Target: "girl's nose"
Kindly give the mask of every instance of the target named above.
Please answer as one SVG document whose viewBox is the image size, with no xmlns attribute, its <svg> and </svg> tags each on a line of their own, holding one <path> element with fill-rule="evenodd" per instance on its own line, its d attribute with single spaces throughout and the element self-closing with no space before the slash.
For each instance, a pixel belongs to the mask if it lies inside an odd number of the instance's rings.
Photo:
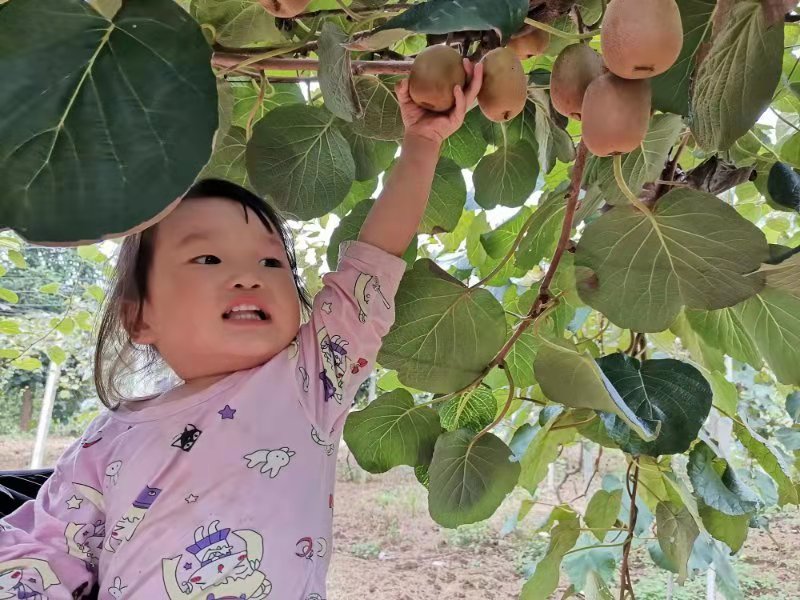
<svg viewBox="0 0 800 600">
<path fill-rule="evenodd" d="M 242 272 L 232 277 L 231 281 L 232 285 L 235 289 L 258 289 L 262 287 L 262 280 L 253 273 L 247 272 Z"/>
</svg>

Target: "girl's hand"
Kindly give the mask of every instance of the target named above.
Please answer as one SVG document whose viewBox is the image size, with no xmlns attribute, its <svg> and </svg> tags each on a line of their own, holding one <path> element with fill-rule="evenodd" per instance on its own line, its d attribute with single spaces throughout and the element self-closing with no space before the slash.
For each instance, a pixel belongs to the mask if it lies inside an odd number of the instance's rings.
<svg viewBox="0 0 800 600">
<path fill-rule="evenodd" d="M 415 104 L 409 95 L 409 82 L 408 77 L 397 84 L 396 91 L 405 128 L 405 136 L 415 135 L 440 144 L 461 127 L 468 109 L 475 102 L 481 87 L 483 79 L 483 64 L 474 65 L 467 59 L 463 59 L 464 67 L 466 72 L 468 84 L 465 91 L 459 86 L 454 87 L 455 105 L 449 113 L 440 113 L 427 110 Z"/>
</svg>

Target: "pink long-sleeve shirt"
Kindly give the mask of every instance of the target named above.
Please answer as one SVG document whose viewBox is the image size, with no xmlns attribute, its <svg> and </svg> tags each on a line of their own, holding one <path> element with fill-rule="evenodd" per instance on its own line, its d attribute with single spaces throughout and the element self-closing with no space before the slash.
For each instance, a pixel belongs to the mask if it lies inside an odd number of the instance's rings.
<svg viewBox="0 0 800 600">
<path fill-rule="evenodd" d="M 405 261 L 360 242 L 345 243 L 338 270 L 323 277 L 324 288 L 315 298 L 311 317 L 292 344 L 261 367 L 235 373 L 197 394 L 172 400 L 167 396 L 102 413 L 60 458 L 53 473 L 36 498 L 0 522 L 0 599 L 62 600 L 86 596 L 97 583 L 100 600 L 131 599 L 232 599 L 323 600 L 331 551 L 336 455 L 344 422 L 356 391 L 371 369 L 382 340 L 394 320 L 393 299 L 405 268 Z"/>
</svg>

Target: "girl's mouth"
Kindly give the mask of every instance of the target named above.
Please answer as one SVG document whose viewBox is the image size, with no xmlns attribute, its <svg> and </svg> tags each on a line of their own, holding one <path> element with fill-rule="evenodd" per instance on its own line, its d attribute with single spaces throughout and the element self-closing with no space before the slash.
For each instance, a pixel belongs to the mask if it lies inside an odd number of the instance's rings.
<svg viewBox="0 0 800 600">
<path fill-rule="evenodd" d="M 222 319 L 234 321 L 271 321 L 271 316 L 267 312 L 255 305 L 249 304 L 240 304 L 230 308 L 222 315 Z"/>
</svg>

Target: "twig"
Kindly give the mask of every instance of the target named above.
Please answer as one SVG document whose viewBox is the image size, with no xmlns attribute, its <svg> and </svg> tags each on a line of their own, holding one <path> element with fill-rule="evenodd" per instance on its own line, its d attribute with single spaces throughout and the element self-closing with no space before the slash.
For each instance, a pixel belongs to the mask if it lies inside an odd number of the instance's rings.
<svg viewBox="0 0 800 600">
<path fill-rule="evenodd" d="M 527 219 L 514 241 L 511 248 L 496 267 L 485 277 L 470 288 L 476 288 L 484 286 L 489 282 L 504 268 L 506 264 L 515 254 L 525 235 L 530 228 L 536 215 L 535 210 Z M 504 134 L 505 136 L 505 129 L 503 129 Z"/>
<path fill-rule="evenodd" d="M 296 16 L 295 19 L 319 16 L 324 16 L 342 14 L 347 14 L 347 16 L 369 14 L 376 12 L 376 9 L 365 9 L 359 10 L 342 6 L 340 9 L 328 9 L 306 12 Z M 411 8 L 414 4 L 398 3 L 399 4 L 389 5 L 377 11 L 381 13 L 392 12 L 399 12 Z"/>
<path fill-rule="evenodd" d="M 283 71 L 319 71 L 319 60 L 304 58 L 280 58 L 257 55 L 251 56 L 221 52 L 215 52 L 212 58 L 212 64 L 231 70 L 245 66 L 253 67 L 260 70 Z M 409 74 L 414 61 L 375 61 L 352 61 L 352 68 L 354 75 L 367 74 Z"/>
<path fill-rule="evenodd" d="M 592 482 L 595 476 L 599 472 L 599 468 L 603 451 L 604 450 L 602 446 L 599 446 L 598 454 L 594 464 L 593 471 L 586 485 L 585 489 L 583 493 L 573 498 L 569 503 L 572 504 L 581 498 L 587 496 Z"/>
<path fill-rule="evenodd" d="M 665 193 L 667 185 L 675 185 L 671 183 L 674 181 L 679 159 L 685 148 L 689 138 L 690 134 L 687 132 L 683 137 L 674 155 L 665 170 L 666 175 L 664 182 L 659 182 L 659 187 L 656 193 L 656 198 L 660 198 Z"/>
<path fill-rule="evenodd" d="M 621 569 L 620 596 L 620 600 L 625 600 L 625 593 L 630 592 L 632 600 L 635 600 L 634 591 L 631 584 L 629 566 L 629 556 L 638 514 L 638 509 L 636 505 L 636 498 L 639 476 L 638 460 L 635 456 L 628 467 L 626 478 L 626 487 L 629 493 L 630 501 L 628 534 L 623 544 L 623 557 Z M 633 486 L 631 490 L 631 467 L 634 467 L 633 482 Z"/>
<path fill-rule="evenodd" d="M 541 22 L 530 18 L 526 18 L 525 23 L 531 26 L 549 33 L 554 36 L 559 37 L 573 41 L 578 41 L 592 38 L 598 35 L 599 31 L 593 31 L 588 33 L 576 34 L 565 32 Z"/>
</svg>

